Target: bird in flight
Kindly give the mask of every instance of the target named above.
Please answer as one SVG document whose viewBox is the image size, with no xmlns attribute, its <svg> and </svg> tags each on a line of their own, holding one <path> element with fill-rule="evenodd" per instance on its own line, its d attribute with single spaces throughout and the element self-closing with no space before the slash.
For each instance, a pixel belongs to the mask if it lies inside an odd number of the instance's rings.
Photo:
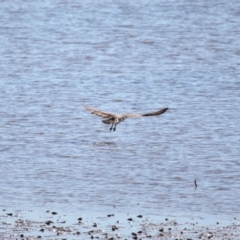
<svg viewBox="0 0 240 240">
<path fill-rule="evenodd" d="M 162 114 L 168 110 L 168 108 L 165 108 L 155 112 L 143 114 L 138 113 L 122 114 L 116 114 L 108 112 L 106 112 L 91 108 L 85 105 L 82 106 L 86 109 L 86 110 L 91 112 L 91 114 L 94 114 L 103 118 L 105 119 L 101 121 L 106 124 L 112 124 L 109 130 L 112 131 L 112 130 L 115 131 L 116 129 L 116 125 L 128 118 L 133 118 L 149 116 L 156 116 Z"/>
</svg>

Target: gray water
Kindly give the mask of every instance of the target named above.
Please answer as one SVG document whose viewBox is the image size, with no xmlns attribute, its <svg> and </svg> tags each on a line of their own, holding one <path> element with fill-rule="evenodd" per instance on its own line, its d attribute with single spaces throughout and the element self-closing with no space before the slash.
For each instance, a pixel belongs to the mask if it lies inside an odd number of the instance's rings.
<svg viewBox="0 0 240 240">
<path fill-rule="evenodd" d="M 24 1 L 14 0 L 0 2 L 0 179 L 0 198 L 1 208 L 16 209 L 40 209 L 109 211 L 115 209 L 124 212 L 159 214 L 201 215 L 236 216 L 240 206 L 240 59 L 240 1 L 186 1 L 92 1 L 84 0 Z M 170 107 L 162 116 L 127 120 L 117 126 L 117 132 L 109 132 L 109 126 L 101 123 L 101 118 L 91 115 L 81 107 L 84 103 L 92 107 L 107 111 L 120 113 L 137 112 L 144 113 Z M 194 183 L 195 178 L 198 186 L 195 190 Z"/>
</svg>

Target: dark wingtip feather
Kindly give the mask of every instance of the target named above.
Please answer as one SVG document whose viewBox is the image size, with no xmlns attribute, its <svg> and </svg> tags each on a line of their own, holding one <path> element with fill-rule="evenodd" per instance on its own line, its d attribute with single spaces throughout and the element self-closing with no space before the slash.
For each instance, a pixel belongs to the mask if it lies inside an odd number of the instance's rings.
<svg viewBox="0 0 240 240">
<path fill-rule="evenodd" d="M 169 109 L 167 108 L 163 108 L 165 109 L 162 109 L 160 114 L 164 113 L 165 112 Z"/>
<path fill-rule="evenodd" d="M 156 112 L 145 114 L 141 115 L 144 116 L 155 116 L 165 113 L 168 109 L 169 108 L 165 108 Z"/>
</svg>

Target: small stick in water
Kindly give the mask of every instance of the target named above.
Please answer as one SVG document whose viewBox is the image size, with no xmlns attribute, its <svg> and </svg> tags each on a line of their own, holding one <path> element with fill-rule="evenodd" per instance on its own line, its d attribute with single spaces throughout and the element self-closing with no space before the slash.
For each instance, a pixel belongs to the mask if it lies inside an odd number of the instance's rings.
<svg viewBox="0 0 240 240">
<path fill-rule="evenodd" d="M 197 185 L 196 179 L 194 181 L 195 187 L 196 189 Z"/>
</svg>

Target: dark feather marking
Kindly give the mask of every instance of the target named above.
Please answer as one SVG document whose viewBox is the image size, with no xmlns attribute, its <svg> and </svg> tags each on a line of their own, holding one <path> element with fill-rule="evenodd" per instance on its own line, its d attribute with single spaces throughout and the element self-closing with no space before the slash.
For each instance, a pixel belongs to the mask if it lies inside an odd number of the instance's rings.
<svg viewBox="0 0 240 240">
<path fill-rule="evenodd" d="M 156 112 L 144 114 L 141 116 L 154 116 L 162 114 L 168 110 L 168 108 L 165 108 L 161 110 Z"/>
</svg>

